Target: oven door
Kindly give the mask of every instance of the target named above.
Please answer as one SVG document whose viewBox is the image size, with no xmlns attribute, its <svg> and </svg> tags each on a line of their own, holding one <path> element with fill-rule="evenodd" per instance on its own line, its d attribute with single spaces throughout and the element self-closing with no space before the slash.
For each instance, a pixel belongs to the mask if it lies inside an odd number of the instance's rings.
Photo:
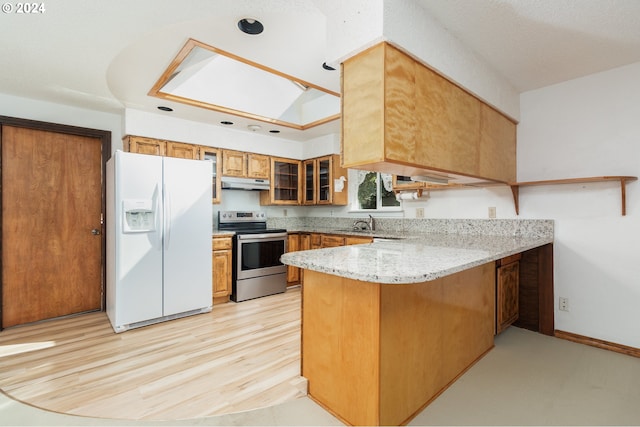
<svg viewBox="0 0 640 427">
<path fill-rule="evenodd" d="M 287 233 L 266 233 L 262 234 L 237 234 L 237 260 L 236 271 L 238 280 L 286 272 L 286 266 L 280 262 L 280 258 L 286 251 Z"/>
</svg>

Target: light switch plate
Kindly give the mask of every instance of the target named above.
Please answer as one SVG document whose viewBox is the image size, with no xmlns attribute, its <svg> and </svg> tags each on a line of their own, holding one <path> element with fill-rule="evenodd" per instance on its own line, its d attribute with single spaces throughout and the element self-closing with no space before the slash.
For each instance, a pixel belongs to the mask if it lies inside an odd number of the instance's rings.
<svg viewBox="0 0 640 427">
<path fill-rule="evenodd" d="M 496 217 L 496 207 L 489 207 L 488 210 L 488 215 L 490 219 L 495 219 Z"/>
<path fill-rule="evenodd" d="M 424 208 L 416 208 L 416 218 L 424 218 Z"/>
</svg>

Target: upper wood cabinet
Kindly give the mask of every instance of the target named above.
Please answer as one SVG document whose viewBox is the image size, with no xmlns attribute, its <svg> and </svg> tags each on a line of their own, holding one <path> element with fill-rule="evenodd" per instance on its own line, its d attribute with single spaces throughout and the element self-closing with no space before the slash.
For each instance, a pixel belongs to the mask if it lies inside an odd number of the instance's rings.
<svg viewBox="0 0 640 427">
<path fill-rule="evenodd" d="M 303 175 L 302 180 L 303 185 L 302 198 L 302 204 L 307 205 L 323 204 L 332 205 L 346 205 L 348 202 L 348 188 L 345 182 L 339 183 L 343 188 L 337 189 L 335 184 L 335 180 L 341 177 L 347 178 L 347 170 L 341 167 L 339 154 L 326 156 L 302 161 L 302 171 Z"/>
<path fill-rule="evenodd" d="M 212 160 L 212 203 L 216 204 L 221 202 L 220 195 L 221 197 L 221 182 L 220 178 L 221 174 L 221 164 L 220 149 L 206 146 L 200 146 L 199 151 L 199 159 L 204 160 Z"/>
<path fill-rule="evenodd" d="M 199 159 L 199 146 L 191 144 L 163 140 L 138 136 L 128 135 L 123 138 L 123 145 L 125 151 L 136 153 L 191 159 Z"/>
<path fill-rule="evenodd" d="M 222 175 L 227 176 L 246 177 L 247 172 L 246 153 L 237 151 L 229 150 L 222 150 Z"/>
<path fill-rule="evenodd" d="M 151 138 L 129 135 L 128 135 L 123 138 L 123 145 L 124 151 L 142 154 L 144 154 L 164 156 L 166 152 L 166 141 Z"/>
<path fill-rule="evenodd" d="M 377 171 L 406 176 L 434 174 L 445 177 L 456 183 L 470 183 L 486 180 L 505 182 L 516 182 L 516 124 L 512 121 L 458 86 L 389 44 L 381 43 L 345 61 L 343 65 L 342 80 L 342 152 L 344 167 Z"/>
<path fill-rule="evenodd" d="M 270 168 L 271 172 L 270 181 L 270 191 L 265 191 L 261 192 L 260 201 L 261 205 L 299 205 L 302 198 L 301 183 L 302 179 L 301 168 L 301 161 L 297 160 L 283 158 L 271 157 L 271 163 Z"/>
<path fill-rule="evenodd" d="M 243 152 L 231 150 L 222 150 L 222 175 L 227 176 L 243 177 L 261 179 L 269 179 L 269 173 L 270 169 L 269 160 L 269 156 L 252 153 Z"/>
<path fill-rule="evenodd" d="M 199 157 L 198 148 L 200 148 L 196 145 L 170 141 L 166 141 L 166 154 L 168 157 L 172 157 L 188 159 L 198 159 Z"/>
<path fill-rule="evenodd" d="M 270 179 L 270 157 L 265 155 L 261 155 L 253 153 L 247 153 L 247 178 Z"/>
</svg>

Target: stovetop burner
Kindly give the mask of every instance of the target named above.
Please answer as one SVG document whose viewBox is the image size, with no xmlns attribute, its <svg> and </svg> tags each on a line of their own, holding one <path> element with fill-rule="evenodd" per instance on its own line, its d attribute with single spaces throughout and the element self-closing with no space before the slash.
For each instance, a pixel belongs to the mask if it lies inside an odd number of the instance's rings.
<svg viewBox="0 0 640 427">
<path fill-rule="evenodd" d="M 283 229 L 279 229 L 267 228 L 267 220 L 266 213 L 261 211 L 218 211 L 218 230 L 233 231 L 240 234 L 278 233 L 287 232 Z"/>
</svg>

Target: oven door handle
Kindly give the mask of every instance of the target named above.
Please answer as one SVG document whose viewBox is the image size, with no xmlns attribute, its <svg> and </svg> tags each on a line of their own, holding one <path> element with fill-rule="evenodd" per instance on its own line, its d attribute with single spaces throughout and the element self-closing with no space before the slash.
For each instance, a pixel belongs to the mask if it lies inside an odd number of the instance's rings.
<svg viewBox="0 0 640 427">
<path fill-rule="evenodd" d="M 260 234 L 238 234 L 236 238 L 240 241 L 249 241 L 258 240 L 263 241 L 276 240 L 280 240 L 287 237 L 287 233 L 262 233 Z"/>
</svg>

